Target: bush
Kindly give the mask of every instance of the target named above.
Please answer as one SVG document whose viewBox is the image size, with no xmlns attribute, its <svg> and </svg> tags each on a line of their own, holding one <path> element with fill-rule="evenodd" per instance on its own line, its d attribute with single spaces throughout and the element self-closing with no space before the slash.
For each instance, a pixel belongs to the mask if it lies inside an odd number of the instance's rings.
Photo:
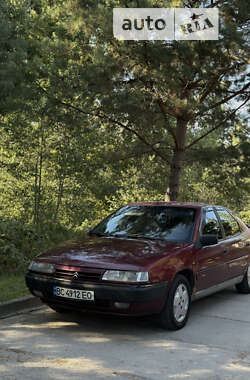
<svg viewBox="0 0 250 380">
<path fill-rule="evenodd" d="M 23 224 L 22 222 L 15 220 L 6 220 L 0 219 L 0 273 L 13 272 L 18 272 L 21 270 L 25 270 L 30 260 L 43 251 L 55 245 L 64 240 L 72 238 L 74 234 L 72 231 L 69 231 L 64 227 L 59 224 L 52 223 L 36 226 L 36 227 Z"/>
</svg>

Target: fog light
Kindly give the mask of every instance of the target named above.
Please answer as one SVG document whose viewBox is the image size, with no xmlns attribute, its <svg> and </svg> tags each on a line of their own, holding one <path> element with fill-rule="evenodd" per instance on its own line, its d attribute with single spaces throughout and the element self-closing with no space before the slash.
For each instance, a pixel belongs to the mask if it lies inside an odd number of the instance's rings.
<svg viewBox="0 0 250 380">
<path fill-rule="evenodd" d="M 131 304 L 127 303 L 115 302 L 114 305 L 116 308 L 123 309 L 128 309 L 130 305 Z"/>
<path fill-rule="evenodd" d="M 39 291 L 35 290 L 33 290 L 33 294 L 38 297 L 43 297 L 43 293 Z"/>
</svg>

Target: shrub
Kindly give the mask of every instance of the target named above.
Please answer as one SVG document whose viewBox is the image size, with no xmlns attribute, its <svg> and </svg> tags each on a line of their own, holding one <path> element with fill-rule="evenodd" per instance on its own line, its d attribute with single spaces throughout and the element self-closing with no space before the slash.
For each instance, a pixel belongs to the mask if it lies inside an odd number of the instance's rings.
<svg viewBox="0 0 250 380">
<path fill-rule="evenodd" d="M 18 272 L 26 268 L 31 259 L 43 251 L 57 244 L 62 241 L 73 237 L 74 233 L 59 224 L 49 223 L 37 226 L 32 226 L 26 225 L 19 221 L 15 220 L 6 220 L 0 219 L 0 273 L 13 272 Z"/>
</svg>

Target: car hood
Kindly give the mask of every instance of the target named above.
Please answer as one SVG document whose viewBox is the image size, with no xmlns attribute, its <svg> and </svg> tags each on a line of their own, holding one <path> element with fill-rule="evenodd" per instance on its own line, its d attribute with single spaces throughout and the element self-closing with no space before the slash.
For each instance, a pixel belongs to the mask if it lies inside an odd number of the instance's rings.
<svg viewBox="0 0 250 380">
<path fill-rule="evenodd" d="M 158 259 L 161 259 L 163 256 L 175 254 L 191 243 L 175 243 L 159 240 L 121 238 L 89 236 L 82 239 L 64 243 L 56 248 L 50 250 L 38 257 L 39 260 L 65 266 L 79 266 L 100 268 L 119 269 L 125 269 L 136 270 L 148 268 Z"/>
</svg>

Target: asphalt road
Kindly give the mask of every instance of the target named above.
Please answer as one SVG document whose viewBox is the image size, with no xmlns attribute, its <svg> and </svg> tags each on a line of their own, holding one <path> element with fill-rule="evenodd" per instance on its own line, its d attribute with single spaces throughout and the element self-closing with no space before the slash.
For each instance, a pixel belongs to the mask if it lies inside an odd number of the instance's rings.
<svg viewBox="0 0 250 380">
<path fill-rule="evenodd" d="M 152 323 L 151 319 L 130 319 L 98 316 L 89 314 L 75 314 L 59 315 L 45 307 L 8 318 L 0 320 L 0 380 L 7 380 L 86 380 L 97 380 L 105 379 L 124 380 L 203 379 L 209 380 L 239 379 L 250 380 L 250 296 L 237 294 L 233 288 L 204 299 L 193 303 L 189 322 L 185 328 L 176 332 L 171 332 L 162 330 Z"/>
</svg>

